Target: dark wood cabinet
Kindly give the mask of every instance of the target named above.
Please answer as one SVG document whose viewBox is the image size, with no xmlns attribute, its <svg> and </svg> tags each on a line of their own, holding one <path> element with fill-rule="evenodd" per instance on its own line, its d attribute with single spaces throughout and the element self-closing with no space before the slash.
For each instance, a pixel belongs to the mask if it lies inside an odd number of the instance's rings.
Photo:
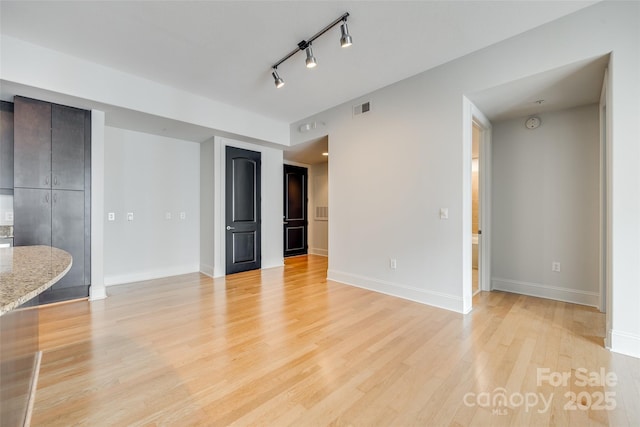
<svg viewBox="0 0 640 427">
<path fill-rule="evenodd" d="M 70 253 L 73 258 L 72 266 L 68 273 L 53 286 L 52 289 L 64 288 L 78 286 L 85 283 L 84 242 L 84 195 L 82 191 L 60 190 L 52 190 L 52 213 L 51 217 L 52 231 L 52 246 L 62 249 Z"/>
<path fill-rule="evenodd" d="M 14 211 L 14 242 L 16 246 L 27 245 L 49 245 L 68 251 L 73 257 L 72 268 L 61 280 L 48 290 L 39 295 L 38 300 L 40 304 L 78 298 L 87 297 L 90 284 L 90 136 L 91 132 L 90 112 L 73 108 L 20 97 L 16 97 L 14 110 L 15 128 L 14 166 L 15 170 Z"/>
<path fill-rule="evenodd" d="M 14 246 L 52 245 L 51 228 L 52 209 L 51 206 L 51 191 L 47 189 L 17 188 L 14 191 Z"/>
<path fill-rule="evenodd" d="M 85 133 L 84 125 L 85 111 L 63 106 L 55 105 L 52 107 L 51 152 L 51 180 L 53 189 L 77 190 L 84 191 L 84 155 Z"/>
<path fill-rule="evenodd" d="M 12 190 L 14 186 L 13 182 L 14 166 L 14 107 L 12 102 L 0 101 L 0 190 Z"/>
<path fill-rule="evenodd" d="M 14 186 L 25 188 L 51 188 L 51 104 L 31 99 L 16 97 L 14 105 Z"/>
</svg>

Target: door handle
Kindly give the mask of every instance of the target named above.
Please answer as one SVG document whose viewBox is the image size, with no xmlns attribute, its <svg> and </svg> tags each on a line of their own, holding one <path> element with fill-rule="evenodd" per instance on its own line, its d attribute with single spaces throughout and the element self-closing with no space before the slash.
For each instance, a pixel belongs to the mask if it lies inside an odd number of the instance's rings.
<svg viewBox="0 0 640 427">
<path fill-rule="evenodd" d="M 288 223 L 288 221 L 284 221 L 283 224 L 283 225 L 287 225 Z"/>
<path fill-rule="evenodd" d="M 227 225 L 226 230 L 230 231 L 231 230 L 235 230 L 235 227 L 228 226 Z"/>
</svg>

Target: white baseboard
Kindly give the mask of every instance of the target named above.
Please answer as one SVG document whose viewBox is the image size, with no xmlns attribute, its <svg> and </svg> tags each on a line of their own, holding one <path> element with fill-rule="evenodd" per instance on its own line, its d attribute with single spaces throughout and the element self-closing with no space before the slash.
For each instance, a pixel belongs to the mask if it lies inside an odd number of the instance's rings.
<svg viewBox="0 0 640 427">
<path fill-rule="evenodd" d="M 518 281 L 502 278 L 493 277 L 491 281 L 492 289 L 522 294 L 537 297 L 584 305 L 596 307 L 599 307 L 600 297 L 598 293 L 557 287 L 535 283 Z"/>
<path fill-rule="evenodd" d="M 222 271 L 215 271 L 214 267 L 206 264 L 200 264 L 199 271 L 201 273 L 212 278 L 216 278 L 225 277 L 225 273 Z M 262 265 L 260 269 L 268 269 L 280 267 L 284 267 L 284 259 L 280 260 L 274 260 L 274 262 Z"/>
<path fill-rule="evenodd" d="M 610 338 L 610 351 L 638 358 L 640 358 L 640 335 L 619 331 L 612 330 L 607 334 Z"/>
<path fill-rule="evenodd" d="M 199 272 L 199 265 L 185 265 L 183 266 L 179 266 L 161 269 L 144 271 L 119 275 L 105 276 L 104 280 L 105 286 L 111 286 L 129 283 L 162 278 L 197 272 Z"/>
<path fill-rule="evenodd" d="M 327 271 L 327 279 L 349 285 L 389 295 L 448 310 L 463 313 L 464 310 L 462 298 L 454 295 L 420 289 L 405 285 L 381 281 L 376 279 L 333 270 Z"/>
<path fill-rule="evenodd" d="M 107 297 L 106 290 L 104 286 L 98 287 L 94 285 L 91 285 L 89 289 L 90 293 L 89 301 L 94 301 L 104 299 Z"/>
<path fill-rule="evenodd" d="M 199 270 L 201 273 L 213 278 L 214 276 L 214 267 L 206 264 L 200 264 L 200 266 Z"/>
<path fill-rule="evenodd" d="M 284 267 L 284 258 L 285 257 L 277 259 L 268 261 L 263 261 L 261 267 L 261 269 L 268 269 L 278 267 Z"/>
<path fill-rule="evenodd" d="M 323 256 L 328 257 L 328 251 L 327 249 L 313 248 L 309 248 L 308 252 L 309 254 Z"/>
</svg>

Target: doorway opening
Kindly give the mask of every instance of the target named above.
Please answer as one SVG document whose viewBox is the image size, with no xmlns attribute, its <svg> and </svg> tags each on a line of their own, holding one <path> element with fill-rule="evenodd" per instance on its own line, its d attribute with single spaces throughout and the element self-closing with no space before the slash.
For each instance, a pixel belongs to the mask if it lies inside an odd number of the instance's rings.
<svg viewBox="0 0 640 427">
<path fill-rule="evenodd" d="M 480 155 L 481 137 L 482 129 L 475 120 L 472 125 L 472 170 L 471 174 L 472 178 L 472 292 L 475 296 L 480 290 L 481 277 L 479 273 L 481 270 L 481 248 L 480 243 L 482 235 L 482 230 L 480 226 L 481 208 L 482 205 L 480 196 L 481 192 L 480 179 Z"/>
<path fill-rule="evenodd" d="M 328 237 L 329 203 L 328 193 L 329 165 L 329 140 L 327 135 L 292 146 L 283 152 L 285 182 L 284 183 L 283 240 L 284 238 L 283 253 L 284 257 L 302 254 L 328 256 Z M 287 237 L 287 229 L 293 224 L 286 218 L 295 212 L 287 213 L 287 195 L 288 185 L 286 180 L 287 170 L 306 170 L 306 203 L 302 204 L 307 216 L 306 243 L 307 247 L 306 252 L 302 252 L 300 239 L 296 241 L 300 236 L 302 229 L 290 230 Z M 295 245 L 300 252 L 286 250 L 288 245 L 292 250 Z M 293 239 L 289 245 L 287 241 L 289 237 Z M 300 223 L 293 226 L 301 227 Z"/>
<path fill-rule="evenodd" d="M 307 254 L 308 250 L 308 171 L 306 167 L 284 164 L 283 189 L 284 194 L 283 219 L 283 245 L 285 257 Z"/>
</svg>

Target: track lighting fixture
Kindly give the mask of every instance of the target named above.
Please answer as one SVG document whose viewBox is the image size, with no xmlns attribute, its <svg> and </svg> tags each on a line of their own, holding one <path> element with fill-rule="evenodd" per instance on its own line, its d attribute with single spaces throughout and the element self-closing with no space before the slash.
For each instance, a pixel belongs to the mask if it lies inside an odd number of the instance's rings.
<svg viewBox="0 0 640 427">
<path fill-rule="evenodd" d="M 283 79 L 279 76 L 276 69 L 274 67 L 272 74 L 276 88 L 281 88 L 285 83 Z"/>
<path fill-rule="evenodd" d="M 306 58 L 305 62 L 307 68 L 313 68 L 317 66 L 317 62 L 315 56 L 314 58 L 311 45 L 309 42 L 309 44 L 306 48 Z"/>
<path fill-rule="evenodd" d="M 352 38 L 349 33 L 347 24 L 346 19 L 346 17 L 343 21 L 343 24 L 341 24 L 341 36 L 340 41 L 341 47 L 348 47 L 352 45 Z"/>
<path fill-rule="evenodd" d="M 296 48 L 272 66 L 272 75 L 276 88 L 281 88 L 284 84 L 284 80 L 277 74 L 277 67 L 284 62 L 300 51 L 305 51 L 306 55 L 305 63 L 307 68 L 313 68 L 317 66 L 317 61 L 313 53 L 312 46 L 312 42 L 342 21 L 342 23 L 340 27 L 341 31 L 340 43 L 341 47 L 347 47 L 352 45 L 352 38 L 348 31 L 347 20 L 349 13 L 347 12 L 338 18 L 307 40 L 303 40 L 298 43 Z"/>
</svg>

